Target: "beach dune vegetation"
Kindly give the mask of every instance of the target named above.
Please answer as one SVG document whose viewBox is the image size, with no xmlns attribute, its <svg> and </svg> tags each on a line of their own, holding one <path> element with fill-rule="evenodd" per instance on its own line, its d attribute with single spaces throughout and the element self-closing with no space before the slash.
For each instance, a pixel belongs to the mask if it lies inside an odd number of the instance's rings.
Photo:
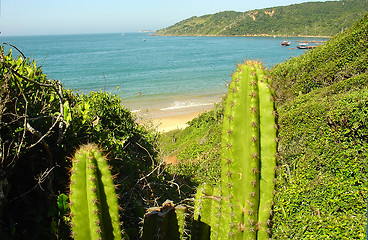
<svg viewBox="0 0 368 240">
<path fill-rule="evenodd" d="M 221 173 L 220 160 L 221 150 L 233 146 L 221 144 L 221 138 L 225 138 L 221 126 L 228 117 L 222 101 L 213 110 L 203 114 L 189 122 L 189 128 L 164 134 L 149 130 L 137 123 L 133 114 L 122 106 L 120 97 L 102 91 L 85 94 L 65 89 L 58 81 L 50 80 L 35 63 L 19 52 L 18 57 L 13 57 L 12 52 L 6 53 L 0 47 L 0 85 L 0 239 L 72 239 L 70 226 L 71 218 L 69 206 L 71 157 L 79 146 L 93 142 L 109 154 L 109 170 L 113 174 L 118 198 L 120 221 L 125 232 L 132 239 L 139 239 L 139 230 L 146 209 L 161 205 L 167 198 L 179 203 L 186 203 L 189 209 L 193 209 L 192 197 L 202 182 L 219 183 Z M 326 43 L 302 55 L 279 64 L 269 70 L 275 92 L 278 120 L 278 137 L 277 173 L 271 229 L 272 237 L 278 239 L 366 239 L 367 220 L 368 152 L 368 44 L 368 13 L 343 33 L 339 33 Z M 174 154 L 180 163 L 168 166 L 161 161 L 164 154 Z M 181 218 L 178 228 L 182 230 L 184 214 L 180 214 Z M 360 3 L 364 1 L 352 0 L 337 3 Z M 270 10 L 267 15 L 272 18 L 278 14 Z M 184 236 L 191 235 L 187 228 Z M 187 227 L 194 221 L 190 218 Z"/>
</svg>

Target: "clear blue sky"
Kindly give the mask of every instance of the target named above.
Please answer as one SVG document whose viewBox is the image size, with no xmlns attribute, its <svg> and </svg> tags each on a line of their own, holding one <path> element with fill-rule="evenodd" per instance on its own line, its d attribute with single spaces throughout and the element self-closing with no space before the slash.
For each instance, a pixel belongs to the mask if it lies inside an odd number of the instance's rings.
<svg viewBox="0 0 368 240">
<path fill-rule="evenodd" d="M 169 26 L 177 22 L 192 16 L 199 16 L 227 10 L 231 10 L 243 12 L 249 10 L 278 6 L 282 6 L 311 1 L 322 1 L 320 0 L 128 0 L 15 0 L 1 0 L 0 30 L 3 35 L 29 35 L 52 34 L 100 33 L 113 33 L 134 32 L 146 29 L 157 30 L 161 28 Z"/>
</svg>

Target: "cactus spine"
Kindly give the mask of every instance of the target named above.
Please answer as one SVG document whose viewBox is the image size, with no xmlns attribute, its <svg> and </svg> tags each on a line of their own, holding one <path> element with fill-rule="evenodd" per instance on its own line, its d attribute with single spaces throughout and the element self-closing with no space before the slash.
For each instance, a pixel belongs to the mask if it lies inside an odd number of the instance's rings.
<svg viewBox="0 0 368 240">
<path fill-rule="evenodd" d="M 87 144 L 77 150 L 73 159 L 71 172 L 70 195 L 70 206 L 72 221 L 72 234 L 75 239 L 122 239 L 120 229 L 118 204 L 112 177 L 106 159 L 102 154 L 98 147 L 94 144 Z"/>
<path fill-rule="evenodd" d="M 277 150 L 276 135 L 277 134 L 273 96 L 267 73 L 260 62 L 254 61 L 248 61 L 243 64 L 238 65 L 237 71 L 233 74 L 225 104 L 222 135 L 221 174 L 221 202 L 220 223 L 218 239 L 268 239 L 270 235 L 269 227 L 273 197 L 276 161 L 275 156 Z M 204 204 L 199 214 L 207 215 Z M 207 225 L 212 223 L 205 218 Z M 211 232 L 216 226 L 211 226 Z M 195 206 L 198 208 L 200 200 Z"/>
</svg>

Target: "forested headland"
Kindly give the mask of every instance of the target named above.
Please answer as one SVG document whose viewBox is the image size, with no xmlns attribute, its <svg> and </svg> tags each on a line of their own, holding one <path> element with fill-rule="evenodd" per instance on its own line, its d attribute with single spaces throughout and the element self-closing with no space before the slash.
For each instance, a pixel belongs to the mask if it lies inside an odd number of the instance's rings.
<svg viewBox="0 0 368 240">
<path fill-rule="evenodd" d="M 205 15 L 200 17 L 194 16 L 179 22 L 166 28 L 161 29 L 156 32 L 157 35 L 190 36 L 332 36 L 340 32 L 345 30 L 364 15 L 368 10 L 368 1 L 364 0 L 344 0 L 340 1 L 312 2 L 254 10 L 244 12 L 228 11 Z"/>
</svg>

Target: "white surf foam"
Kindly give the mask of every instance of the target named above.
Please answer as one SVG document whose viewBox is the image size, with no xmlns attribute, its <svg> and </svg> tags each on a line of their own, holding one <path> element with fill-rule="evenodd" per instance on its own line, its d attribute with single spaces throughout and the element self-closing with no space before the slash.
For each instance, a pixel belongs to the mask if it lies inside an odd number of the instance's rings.
<svg viewBox="0 0 368 240">
<path fill-rule="evenodd" d="M 192 101 L 176 101 L 169 107 L 160 108 L 160 110 L 166 111 L 164 110 L 170 110 L 186 108 L 196 107 L 201 106 L 206 106 L 214 104 L 212 103 L 203 103 Z"/>
</svg>

